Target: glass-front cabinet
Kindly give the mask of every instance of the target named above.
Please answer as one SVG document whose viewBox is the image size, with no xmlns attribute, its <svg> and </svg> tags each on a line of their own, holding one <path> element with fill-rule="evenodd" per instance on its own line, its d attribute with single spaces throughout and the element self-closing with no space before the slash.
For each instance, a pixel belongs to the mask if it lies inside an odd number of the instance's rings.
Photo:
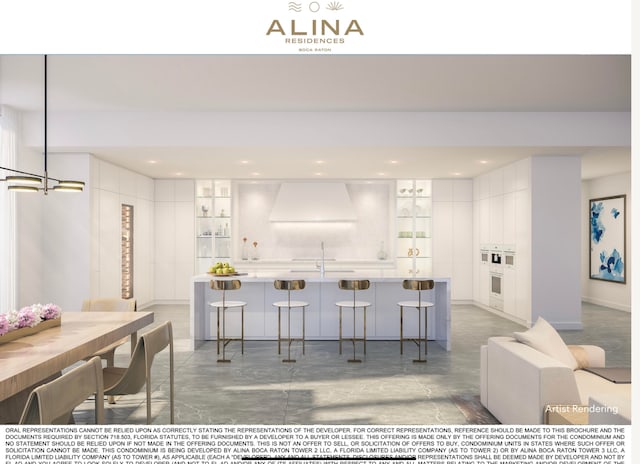
<svg viewBox="0 0 640 464">
<path fill-rule="evenodd" d="M 396 248 L 397 270 L 400 275 L 432 277 L 432 209 L 431 180 L 411 180 L 398 180 L 396 187 L 396 217 L 397 237 Z"/>
<path fill-rule="evenodd" d="M 195 228 L 196 234 L 196 272 L 201 273 L 207 272 L 210 266 L 218 261 L 231 261 L 231 236 L 232 220 L 231 213 L 232 209 L 231 180 L 196 180 L 196 193 L 195 210 L 196 224 Z"/>
</svg>

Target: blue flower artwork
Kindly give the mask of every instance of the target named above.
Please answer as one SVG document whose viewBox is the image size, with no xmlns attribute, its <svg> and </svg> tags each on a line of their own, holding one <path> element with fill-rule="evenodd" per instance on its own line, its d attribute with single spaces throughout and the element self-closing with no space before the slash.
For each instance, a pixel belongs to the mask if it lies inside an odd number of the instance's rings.
<svg viewBox="0 0 640 464">
<path fill-rule="evenodd" d="M 597 203 L 592 203 L 591 208 L 591 238 L 594 243 L 598 243 L 605 231 L 605 228 L 601 219 L 601 215 L 603 208 L 602 201 Z"/>
<path fill-rule="evenodd" d="M 606 280 L 610 280 L 620 282 L 624 282 L 624 264 L 618 251 L 615 248 L 609 256 L 604 250 L 600 254 L 599 278 Z"/>
<path fill-rule="evenodd" d="M 590 215 L 589 219 L 590 231 L 590 278 L 622 283 L 626 283 L 624 255 L 625 243 L 625 215 L 624 217 L 626 195 L 603 198 L 590 200 Z"/>
</svg>

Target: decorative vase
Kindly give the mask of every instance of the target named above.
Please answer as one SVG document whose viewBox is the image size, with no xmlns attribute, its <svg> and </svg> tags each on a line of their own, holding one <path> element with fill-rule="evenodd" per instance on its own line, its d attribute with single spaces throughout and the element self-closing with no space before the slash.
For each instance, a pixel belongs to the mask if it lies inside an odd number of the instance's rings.
<svg viewBox="0 0 640 464">
<path fill-rule="evenodd" d="M 380 260 L 386 260 L 388 255 L 384 248 L 384 241 L 380 242 L 380 248 L 377 254 L 377 258 Z"/>
<path fill-rule="evenodd" d="M 249 258 L 249 251 L 246 237 L 244 237 L 243 240 L 242 248 L 241 253 L 241 259 L 244 260 L 248 260 Z"/>
</svg>

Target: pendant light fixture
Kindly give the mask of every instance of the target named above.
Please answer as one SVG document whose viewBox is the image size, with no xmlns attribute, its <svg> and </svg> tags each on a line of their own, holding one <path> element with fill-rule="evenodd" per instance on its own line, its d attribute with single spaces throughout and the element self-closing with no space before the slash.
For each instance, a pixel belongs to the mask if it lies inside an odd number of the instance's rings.
<svg viewBox="0 0 640 464">
<path fill-rule="evenodd" d="M 18 175 L 7 175 L 4 179 L 0 178 L 0 182 L 7 182 L 7 190 L 18 192 L 34 192 L 43 191 L 46 196 L 50 190 L 64 192 L 82 192 L 85 184 L 83 181 L 69 180 L 62 180 L 51 177 L 48 174 L 47 132 L 47 118 L 48 114 L 47 107 L 47 92 L 48 88 L 47 81 L 47 55 L 44 55 L 44 155 L 44 175 L 30 173 L 0 166 L 0 170 L 9 171 Z M 55 181 L 56 185 L 50 186 L 48 181 Z"/>
</svg>

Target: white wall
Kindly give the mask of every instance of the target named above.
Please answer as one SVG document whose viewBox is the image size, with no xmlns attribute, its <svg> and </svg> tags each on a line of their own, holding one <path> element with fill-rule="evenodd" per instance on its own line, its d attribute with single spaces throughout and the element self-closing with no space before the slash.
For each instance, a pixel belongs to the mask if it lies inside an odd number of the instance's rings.
<svg viewBox="0 0 640 464">
<path fill-rule="evenodd" d="M 154 184 L 152 179 L 92 157 L 91 170 L 91 222 L 90 226 L 91 246 L 91 261 L 90 265 L 91 285 L 91 298 L 121 296 L 121 204 L 131 204 L 134 208 L 134 295 L 140 308 L 153 302 L 154 248 Z"/>
<path fill-rule="evenodd" d="M 189 300 L 191 285 L 191 279 L 194 274 L 195 250 L 195 229 L 194 225 L 195 209 L 194 203 L 195 193 L 195 182 L 191 180 L 155 180 L 155 224 L 154 231 L 155 237 L 154 260 L 154 299 L 159 302 L 185 302 Z"/>
<path fill-rule="evenodd" d="M 90 236 L 91 196 L 88 186 L 82 193 L 50 192 L 46 196 L 42 195 L 43 202 L 42 217 L 42 284 L 43 298 L 48 302 L 54 302 L 66 311 L 75 311 L 81 308 L 82 300 L 90 296 Z M 90 185 L 89 178 L 91 154 L 57 154 L 48 156 L 49 174 L 53 178 L 81 180 Z"/>
<path fill-rule="evenodd" d="M 580 156 L 537 156 L 520 161 L 477 177 L 474 181 L 473 243 L 474 263 L 474 300 L 482 306 L 490 305 L 489 286 L 489 266 L 480 265 L 480 248 L 484 245 L 515 248 L 515 265 L 513 269 L 502 265 L 503 279 L 504 315 L 526 325 L 532 324 L 541 315 L 559 329 L 581 329 L 580 280 L 581 258 L 580 244 L 581 216 Z"/>
<path fill-rule="evenodd" d="M 50 111 L 50 146 L 82 147 L 87 146 L 213 146 L 240 147 L 246 144 L 246 136 L 251 133 L 252 145 L 267 147 L 361 145 L 364 139 L 369 146 L 548 146 L 627 146 L 631 137 L 630 112 L 205 112 L 201 111 L 167 112 L 112 112 L 108 114 L 97 112 Z M 25 144 L 29 146 L 41 145 L 42 125 L 40 112 L 27 112 L 24 118 Z"/>
<path fill-rule="evenodd" d="M 42 238 L 44 231 L 42 225 L 42 211 L 45 204 L 42 194 L 23 194 L 17 194 L 17 235 L 16 239 L 17 269 L 17 308 L 39 302 L 44 302 L 46 297 L 43 291 L 43 279 L 46 275 L 42 270 L 43 263 Z M 43 161 L 41 153 L 29 150 L 21 150 L 18 155 L 18 169 L 36 173 L 43 172 Z"/>
<path fill-rule="evenodd" d="M 235 255 L 239 260 L 241 253 L 242 237 L 247 237 L 249 244 L 257 240 L 261 260 L 304 258 L 318 258 L 321 253 L 321 242 L 325 243 L 325 257 L 346 260 L 376 260 L 382 241 L 388 254 L 392 256 L 393 207 L 391 203 L 393 184 L 389 182 L 375 182 L 349 181 L 345 182 L 357 220 L 349 223 L 316 222 L 312 223 L 278 223 L 270 222 L 269 217 L 281 183 L 276 181 L 236 183 L 233 212 L 234 242 Z"/>
<path fill-rule="evenodd" d="M 631 172 L 588 180 L 582 182 L 582 207 L 581 212 L 582 222 L 581 243 L 582 257 L 581 275 L 582 291 L 582 297 L 584 301 L 631 312 L 631 282 L 630 277 L 632 270 L 631 254 L 632 238 L 631 233 L 632 211 L 631 182 Z M 588 219 L 589 215 L 589 199 L 626 194 L 626 253 L 625 274 L 627 278 L 627 283 L 623 284 L 592 279 L 589 278 L 589 251 L 590 241 L 589 237 L 590 231 Z"/>
<path fill-rule="evenodd" d="M 91 248 L 90 227 L 91 205 L 91 185 L 90 174 L 91 154 L 48 154 L 48 170 L 51 177 L 85 181 L 87 187 L 83 193 L 69 193 L 55 192 L 31 194 L 19 194 L 18 200 L 18 307 L 39 302 L 43 303 L 52 302 L 58 304 L 65 311 L 78 311 L 84 298 L 90 294 L 90 252 Z M 38 173 L 44 170 L 42 153 L 26 151 L 20 154 L 20 169 Z"/>
<path fill-rule="evenodd" d="M 532 158 L 531 173 L 531 314 L 533 323 L 540 315 L 559 329 L 581 329 L 581 289 L 580 285 L 581 261 L 581 177 L 581 161 L 579 156 L 541 156 Z"/>
<path fill-rule="evenodd" d="M 432 180 L 433 229 L 433 276 L 451 277 L 451 300 L 471 301 L 473 297 L 473 180 Z"/>
</svg>

